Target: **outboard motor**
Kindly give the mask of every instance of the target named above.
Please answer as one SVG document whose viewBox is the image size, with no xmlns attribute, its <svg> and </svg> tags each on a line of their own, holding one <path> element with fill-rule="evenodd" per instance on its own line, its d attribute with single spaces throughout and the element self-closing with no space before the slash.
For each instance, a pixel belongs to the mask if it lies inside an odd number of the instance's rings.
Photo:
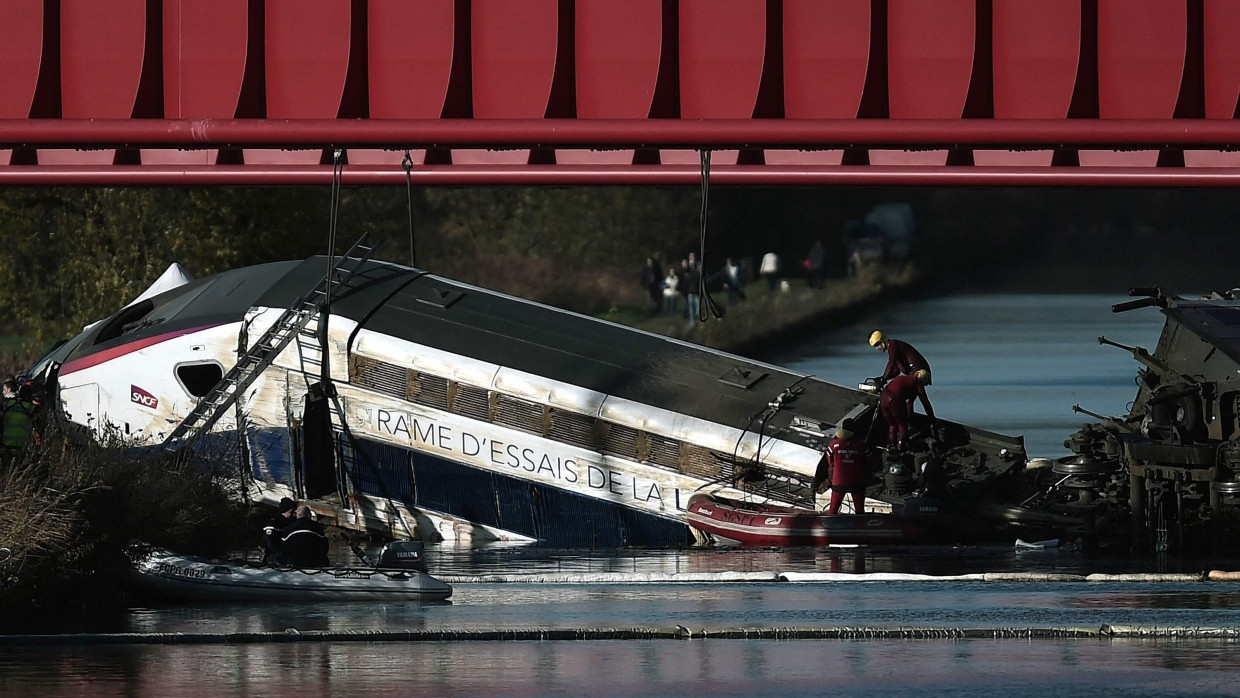
<svg viewBox="0 0 1240 698">
<path fill-rule="evenodd" d="M 907 499 L 900 513 L 905 517 L 940 518 L 946 511 L 946 502 L 934 497 L 919 496 Z"/>
<path fill-rule="evenodd" d="M 884 460 L 884 482 L 886 490 L 897 495 L 902 495 L 910 493 L 915 489 L 917 482 L 917 476 L 912 466 L 902 457 L 888 455 Z"/>
<path fill-rule="evenodd" d="M 403 569 L 427 572 L 428 570 L 424 555 L 424 544 L 420 541 L 395 541 L 387 544 L 381 549 L 377 567 L 387 569 Z"/>
</svg>

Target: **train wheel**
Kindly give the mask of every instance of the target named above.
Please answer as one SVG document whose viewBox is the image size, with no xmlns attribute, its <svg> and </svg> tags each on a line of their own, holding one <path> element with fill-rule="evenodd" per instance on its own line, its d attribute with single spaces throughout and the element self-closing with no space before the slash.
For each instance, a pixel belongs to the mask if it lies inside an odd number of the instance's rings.
<svg viewBox="0 0 1240 698">
<path fill-rule="evenodd" d="M 1116 471 L 1119 467 L 1118 462 L 1110 460 L 1098 460 L 1085 455 L 1063 457 L 1056 460 L 1051 466 L 1053 472 L 1063 475 L 1102 475 Z"/>
</svg>

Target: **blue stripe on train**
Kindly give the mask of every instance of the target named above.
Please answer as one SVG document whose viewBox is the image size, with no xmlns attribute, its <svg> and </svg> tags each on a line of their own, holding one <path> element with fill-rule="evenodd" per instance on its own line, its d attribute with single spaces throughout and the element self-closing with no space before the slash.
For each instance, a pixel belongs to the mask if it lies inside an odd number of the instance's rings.
<svg viewBox="0 0 1240 698">
<path fill-rule="evenodd" d="M 293 454 L 289 442 L 289 431 L 285 429 L 275 429 L 266 427 L 248 426 L 245 431 L 251 472 L 258 481 L 286 483 L 291 487 L 295 484 L 295 473 L 293 467 Z M 213 433 L 208 435 L 216 439 L 223 438 L 219 433 Z"/>
<path fill-rule="evenodd" d="M 684 524 L 568 491 L 455 463 L 446 459 L 374 441 L 358 439 L 355 461 L 346 466 L 356 491 L 368 495 L 387 498 L 461 517 L 480 524 L 493 526 L 537 539 L 544 545 L 567 548 L 641 546 L 682 546 L 690 543 L 689 528 Z"/>
</svg>

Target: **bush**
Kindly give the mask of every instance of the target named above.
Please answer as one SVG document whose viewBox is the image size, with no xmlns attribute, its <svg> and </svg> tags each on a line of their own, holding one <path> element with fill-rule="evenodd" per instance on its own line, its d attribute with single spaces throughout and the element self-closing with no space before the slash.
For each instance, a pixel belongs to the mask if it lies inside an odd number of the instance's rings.
<svg viewBox="0 0 1240 698">
<path fill-rule="evenodd" d="M 125 607 L 126 549 L 135 541 L 191 554 L 216 555 L 255 535 L 244 527 L 238 479 L 214 472 L 213 465 L 166 453 L 136 452 L 123 446 L 81 442 L 62 434 L 52 434 L 38 447 L 29 448 L 0 473 L 0 611 L 0 624 L 13 628 L 32 626 L 45 629 L 48 622 L 76 622 Z"/>
</svg>

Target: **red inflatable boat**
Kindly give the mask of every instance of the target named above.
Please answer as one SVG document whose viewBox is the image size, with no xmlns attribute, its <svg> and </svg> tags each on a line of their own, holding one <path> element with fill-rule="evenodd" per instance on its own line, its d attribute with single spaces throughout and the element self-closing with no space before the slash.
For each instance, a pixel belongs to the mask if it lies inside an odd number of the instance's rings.
<svg viewBox="0 0 1240 698">
<path fill-rule="evenodd" d="M 687 520 L 692 526 L 721 540 L 745 546 L 824 546 L 832 544 L 908 544 L 929 541 L 928 531 L 921 523 L 911 517 L 888 514 L 843 514 L 831 515 L 812 509 L 742 501 L 698 492 L 689 499 Z"/>
</svg>

